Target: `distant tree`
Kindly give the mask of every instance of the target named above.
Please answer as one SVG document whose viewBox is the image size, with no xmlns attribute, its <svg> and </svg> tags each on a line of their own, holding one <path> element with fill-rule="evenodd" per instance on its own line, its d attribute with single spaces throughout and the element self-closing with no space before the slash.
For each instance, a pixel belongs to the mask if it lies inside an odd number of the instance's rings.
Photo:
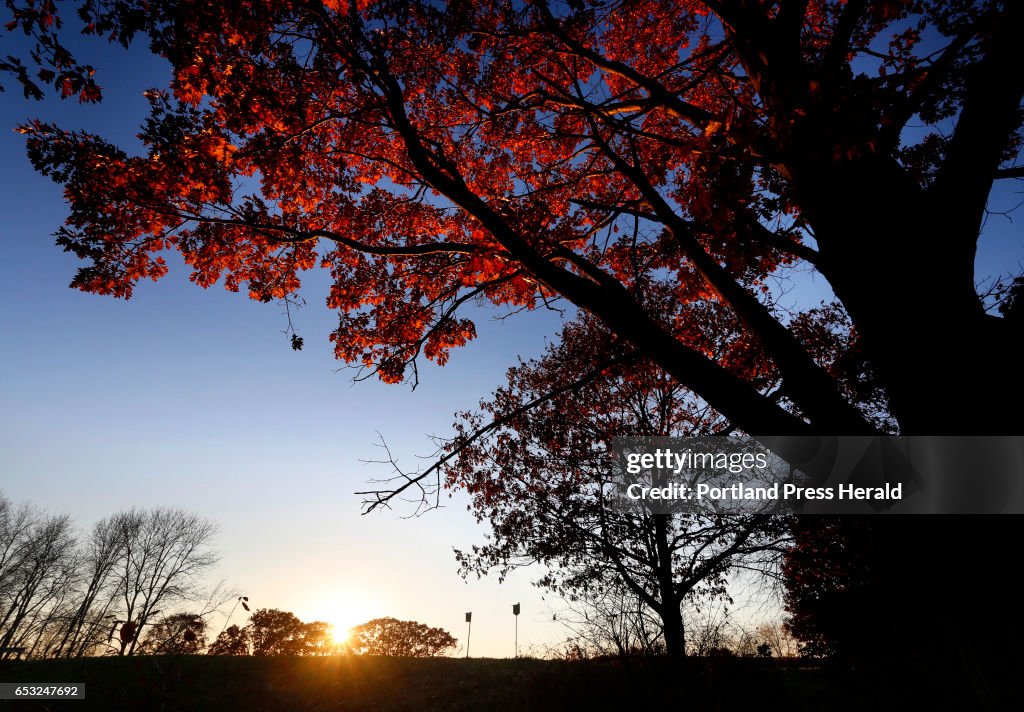
<svg viewBox="0 0 1024 712">
<path fill-rule="evenodd" d="M 759 655 L 761 650 L 760 645 L 767 645 L 772 656 L 779 658 L 791 658 L 798 655 L 800 648 L 799 643 L 793 636 L 783 622 L 763 622 L 754 629 L 754 639 L 761 642 L 758 648 Z"/>
<path fill-rule="evenodd" d="M 218 559 L 210 546 L 216 527 L 199 516 L 175 509 L 130 510 L 99 521 L 84 542 L 67 515 L 52 515 L 27 505 L 16 507 L 0 493 L 0 649 L 22 648 L 31 658 L 78 657 L 106 651 L 128 656 L 137 652 L 156 652 L 165 639 L 172 652 L 193 652 L 204 645 L 202 616 L 219 606 L 220 585 L 207 592 L 201 580 Z M 154 624 L 161 609 L 188 601 L 203 602 L 199 616 L 169 616 Z"/>
<path fill-rule="evenodd" d="M 623 582 L 616 579 L 608 579 L 599 586 L 590 586 L 567 599 L 552 618 L 566 630 L 566 635 L 556 648 L 558 656 L 577 659 L 610 656 L 639 656 L 662 655 L 665 651 L 663 623 L 655 611 Z"/>
<path fill-rule="evenodd" d="M 432 628 L 421 623 L 386 617 L 372 620 L 352 629 L 350 640 L 350 649 L 356 654 L 402 657 L 433 657 L 440 656 L 447 650 L 455 647 L 458 641 L 442 628 Z"/>
<path fill-rule="evenodd" d="M 257 609 L 251 616 L 249 623 L 243 627 L 232 625 L 221 632 L 208 649 L 209 655 L 244 655 L 267 656 L 290 655 L 326 655 L 337 652 L 330 631 L 330 625 L 321 621 L 305 623 L 292 613 L 276 609 Z"/>
<path fill-rule="evenodd" d="M 728 601 L 716 600 L 713 604 L 703 607 L 691 622 L 687 644 L 689 653 L 699 657 L 714 657 L 727 650 L 733 652 L 743 647 L 744 639 L 743 631 L 734 624 Z"/>
<path fill-rule="evenodd" d="M 140 650 L 148 654 L 163 654 L 172 655 L 197 654 L 206 647 L 206 622 L 200 615 L 187 613 L 178 613 L 163 618 L 146 631 Z"/>
<path fill-rule="evenodd" d="M 104 519 L 96 524 L 84 544 L 79 563 L 81 578 L 79 591 L 68 614 L 58 622 L 57 628 L 54 632 L 53 645 L 48 654 L 54 657 L 81 657 L 101 647 L 108 636 L 112 611 L 116 609 L 117 565 L 123 554 L 124 541 L 110 519 Z"/>
<path fill-rule="evenodd" d="M 117 564 L 117 612 L 123 621 L 116 650 L 119 655 L 130 655 L 135 652 L 150 620 L 161 608 L 195 598 L 199 595 L 202 577 L 218 562 L 218 555 L 210 548 L 216 531 L 215 525 L 199 516 L 179 509 L 157 508 L 150 510 L 130 510 L 111 517 L 110 523 L 120 544 L 121 554 Z"/>
<path fill-rule="evenodd" d="M 330 624 L 318 620 L 303 624 L 301 640 L 302 644 L 299 655 L 329 655 L 338 651 L 332 636 Z"/>
<path fill-rule="evenodd" d="M 247 627 L 252 645 L 252 654 L 258 656 L 283 655 L 299 655 L 301 650 L 305 624 L 292 613 L 274 609 L 259 609 L 253 613 Z"/>
<path fill-rule="evenodd" d="M 260 656 L 285 655 L 310 655 L 325 654 L 329 651 L 330 639 L 328 624 L 321 622 L 304 623 L 292 613 L 275 609 L 259 609 L 253 613 L 246 628 L 253 655 Z"/>
<path fill-rule="evenodd" d="M 67 600 L 73 593 L 77 577 L 76 539 L 69 516 L 51 515 L 28 505 L 16 507 L 0 493 L 0 649 L 24 648 L 34 655 L 36 644 L 49 642 L 50 623 L 62 614 Z M 0 660 L 10 656 L 11 652 L 0 652 Z"/>
<path fill-rule="evenodd" d="M 236 625 L 231 625 L 219 634 L 215 641 L 208 647 L 207 654 L 212 655 L 225 655 L 242 656 L 251 654 L 251 644 L 248 627 L 243 628 Z"/>
</svg>

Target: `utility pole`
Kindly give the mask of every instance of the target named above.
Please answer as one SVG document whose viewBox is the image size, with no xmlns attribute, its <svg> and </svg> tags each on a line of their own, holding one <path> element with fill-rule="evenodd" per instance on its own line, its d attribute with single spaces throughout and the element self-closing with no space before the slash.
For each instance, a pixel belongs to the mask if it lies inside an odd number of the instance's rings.
<svg viewBox="0 0 1024 712">
<path fill-rule="evenodd" d="M 472 612 L 465 612 L 465 620 L 467 624 L 467 633 L 466 654 L 466 658 L 469 659 L 469 649 L 471 632 Z"/>
</svg>

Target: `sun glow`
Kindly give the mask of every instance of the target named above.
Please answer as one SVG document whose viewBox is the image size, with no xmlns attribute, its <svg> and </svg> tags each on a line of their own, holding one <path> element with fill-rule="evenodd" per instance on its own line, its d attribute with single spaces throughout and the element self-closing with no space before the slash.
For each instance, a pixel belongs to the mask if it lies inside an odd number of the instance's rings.
<svg viewBox="0 0 1024 712">
<path fill-rule="evenodd" d="M 349 640 L 351 629 L 374 618 L 384 615 L 378 607 L 379 603 L 365 592 L 360 590 L 340 590 L 326 598 L 312 609 L 317 620 L 322 620 L 332 625 L 332 637 L 335 643 L 342 644 Z"/>
</svg>

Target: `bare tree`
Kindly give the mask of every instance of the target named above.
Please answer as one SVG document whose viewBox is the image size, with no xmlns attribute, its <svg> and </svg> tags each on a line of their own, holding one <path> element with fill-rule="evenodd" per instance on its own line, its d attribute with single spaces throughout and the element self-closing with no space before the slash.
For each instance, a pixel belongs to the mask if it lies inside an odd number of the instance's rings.
<svg viewBox="0 0 1024 712">
<path fill-rule="evenodd" d="M 779 658 L 790 658 L 797 657 L 800 652 L 800 645 L 781 621 L 776 620 L 763 623 L 757 626 L 754 631 L 754 638 L 762 645 L 767 645 L 772 656 Z"/>
<path fill-rule="evenodd" d="M 143 630 L 153 616 L 163 608 L 200 597 L 200 582 L 204 574 L 215 565 L 219 557 L 210 548 L 216 529 L 216 525 L 197 515 L 177 509 L 157 508 L 148 511 L 132 510 L 115 515 L 110 521 L 120 548 L 120 557 L 117 563 L 117 600 L 120 628 L 119 643 L 113 646 L 118 655 L 132 655 L 138 647 Z"/>
<path fill-rule="evenodd" d="M 567 632 L 567 637 L 560 643 L 559 657 L 578 659 L 606 656 L 656 655 L 665 653 L 663 623 L 655 612 L 635 593 L 617 579 L 611 579 L 602 586 L 582 591 L 580 595 L 566 600 L 565 605 L 552 616 Z"/>
<path fill-rule="evenodd" d="M 187 603 L 200 621 L 236 595 L 219 584 L 209 591 L 203 588 L 203 577 L 219 558 L 209 547 L 216 530 L 215 525 L 197 515 L 175 509 L 130 510 L 98 522 L 83 544 L 68 515 L 52 515 L 27 505 L 17 507 L 0 494 L 0 659 L 24 653 L 35 658 L 79 657 L 105 650 L 126 656 L 139 651 L 144 630 L 163 608 L 164 619 L 174 619 L 172 608 Z"/>
<path fill-rule="evenodd" d="M 728 601 L 723 599 L 718 599 L 707 605 L 693 608 L 689 615 L 690 627 L 687 643 L 689 654 L 706 657 L 727 651 L 731 653 L 742 644 L 742 631 L 733 623 Z"/>
<path fill-rule="evenodd" d="M 123 543 L 110 519 L 103 519 L 94 526 L 79 558 L 80 580 L 73 607 L 60 622 L 59 628 L 55 633 L 52 646 L 46 653 L 46 657 L 81 657 L 91 652 L 103 643 L 114 616 L 112 612 L 117 592 L 114 587 L 116 582 L 115 568 L 123 553 Z"/>
<path fill-rule="evenodd" d="M 75 540 L 69 516 L 63 515 L 49 515 L 26 505 L 15 510 L 8 500 L 0 494 L 0 659 L 14 655 L 16 648 L 29 648 L 43 633 L 51 613 L 63 603 L 74 580 Z"/>
</svg>

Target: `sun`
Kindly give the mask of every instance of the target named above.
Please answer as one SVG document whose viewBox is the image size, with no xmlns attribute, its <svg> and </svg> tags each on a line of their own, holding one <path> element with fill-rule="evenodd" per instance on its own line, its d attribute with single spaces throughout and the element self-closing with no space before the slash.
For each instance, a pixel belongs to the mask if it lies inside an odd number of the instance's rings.
<svg viewBox="0 0 1024 712">
<path fill-rule="evenodd" d="M 352 628 L 382 615 L 379 607 L 380 603 L 366 591 L 354 589 L 343 589 L 328 594 L 312 607 L 316 619 L 329 623 L 332 627 L 332 637 L 335 643 L 342 644 L 348 640 Z"/>
<path fill-rule="evenodd" d="M 351 631 L 350 629 L 340 630 L 332 623 L 330 631 L 331 641 L 335 647 L 345 647 L 346 645 L 352 637 Z"/>
</svg>

